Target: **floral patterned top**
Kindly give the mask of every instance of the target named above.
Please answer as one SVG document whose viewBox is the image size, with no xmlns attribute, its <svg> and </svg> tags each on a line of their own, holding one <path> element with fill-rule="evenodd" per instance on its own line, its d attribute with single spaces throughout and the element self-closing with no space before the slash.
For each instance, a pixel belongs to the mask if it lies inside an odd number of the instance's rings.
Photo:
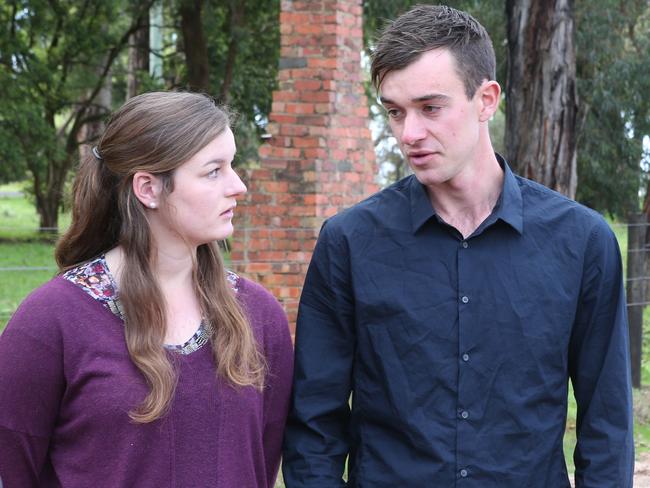
<svg viewBox="0 0 650 488">
<path fill-rule="evenodd" d="M 124 321 L 124 313 L 119 298 L 117 285 L 106 263 L 105 256 L 101 255 L 95 259 L 66 271 L 62 277 L 78 286 Z M 191 338 L 181 345 L 164 345 L 169 350 L 181 354 L 190 354 L 199 349 L 208 342 L 212 333 L 212 327 L 207 321 L 203 320 Z M 234 292 L 238 293 L 238 286 L 239 276 L 228 270 L 227 279 Z"/>
</svg>

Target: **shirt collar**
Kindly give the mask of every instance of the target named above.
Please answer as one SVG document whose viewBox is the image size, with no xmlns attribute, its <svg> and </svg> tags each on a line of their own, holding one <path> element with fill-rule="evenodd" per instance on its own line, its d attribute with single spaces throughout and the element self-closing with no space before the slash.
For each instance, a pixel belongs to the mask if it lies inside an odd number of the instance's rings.
<svg viewBox="0 0 650 488">
<path fill-rule="evenodd" d="M 521 234 L 523 233 L 523 202 L 520 188 L 516 178 L 506 161 L 501 155 L 496 154 L 497 160 L 504 172 L 503 188 L 491 215 L 487 218 L 493 222 L 500 219 L 512 227 Z M 415 234 L 428 220 L 436 214 L 428 197 L 425 187 L 412 174 L 410 182 L 410 194 L 412 229 Z"/>
</svg>

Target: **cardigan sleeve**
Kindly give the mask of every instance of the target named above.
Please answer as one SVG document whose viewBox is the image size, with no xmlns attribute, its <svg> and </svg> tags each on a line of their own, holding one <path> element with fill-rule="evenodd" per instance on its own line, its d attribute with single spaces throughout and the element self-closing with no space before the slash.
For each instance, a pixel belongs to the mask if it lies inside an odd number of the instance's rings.
<svg viewBox="0 0 650 488">
<path fill-rule="evenodd" d="M 40 474 L 49 467 L 48 450 L 51 435 L 56 419 L 65 383 L 63 369 L 61 337 L 49 305 L 53 297 L 40 288 L 27 298 L 15 313 L 0 338 L 0 478 L 6 487 L 38 487 Z"/>
</svg>

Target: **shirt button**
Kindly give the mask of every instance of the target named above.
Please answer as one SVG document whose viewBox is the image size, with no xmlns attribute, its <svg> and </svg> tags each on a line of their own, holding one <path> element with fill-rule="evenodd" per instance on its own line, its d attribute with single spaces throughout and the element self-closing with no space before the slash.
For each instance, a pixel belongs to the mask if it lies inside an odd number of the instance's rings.
<svg viewBox="0 0 650 488">
<path fill-rule="evenodd" d="M 469 355 L 466 353 L 465 352 L 462 356 L 462 360 L 466 362 L 469 361 Z"/>
<path fill-rule="evenodd" d="M 463 296 L 461 299 L 462 303 L 467 304 L 469 302 L 469 298 L 467 296 Z"/>
<path fill-rule="evenodd" d="M 465 469 L 461 469 L 459 473 L 461 477 L 465 478 L 466 477 L 468 476 L 468 471 Z"/>
<path fill-rule="evenodd" d="M 469 415 L 468 411 L 462 411 L 460 415 L 463 419 L 467 419 L 469 416 Z"/>
<path fill-rule="evenodd" d="M 461 244 L 464 249 L 467 249 L 468 248 L 468 244 L 467 241 L 462 241 L 462 243 Z"/>
</svg>

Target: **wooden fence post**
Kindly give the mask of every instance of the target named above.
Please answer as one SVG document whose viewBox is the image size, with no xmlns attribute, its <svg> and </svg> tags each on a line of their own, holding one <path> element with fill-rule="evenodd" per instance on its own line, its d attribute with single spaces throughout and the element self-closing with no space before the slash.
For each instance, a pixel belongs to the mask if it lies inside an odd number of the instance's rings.
<svg viewBox="0 0 650 488">
<path fill-rule="evenodd" d="M 641 388 L 641 373 L 643 313 L 646 294 L 645 263 L 646 259 L 645 238 L 647 223 L 643 214 L 633 214 L 629 216 L 628 229 L 627 272 L 626 280 L 627 308 L 628 313 L 632 382 L 633 387 Z"/>
</svg>

